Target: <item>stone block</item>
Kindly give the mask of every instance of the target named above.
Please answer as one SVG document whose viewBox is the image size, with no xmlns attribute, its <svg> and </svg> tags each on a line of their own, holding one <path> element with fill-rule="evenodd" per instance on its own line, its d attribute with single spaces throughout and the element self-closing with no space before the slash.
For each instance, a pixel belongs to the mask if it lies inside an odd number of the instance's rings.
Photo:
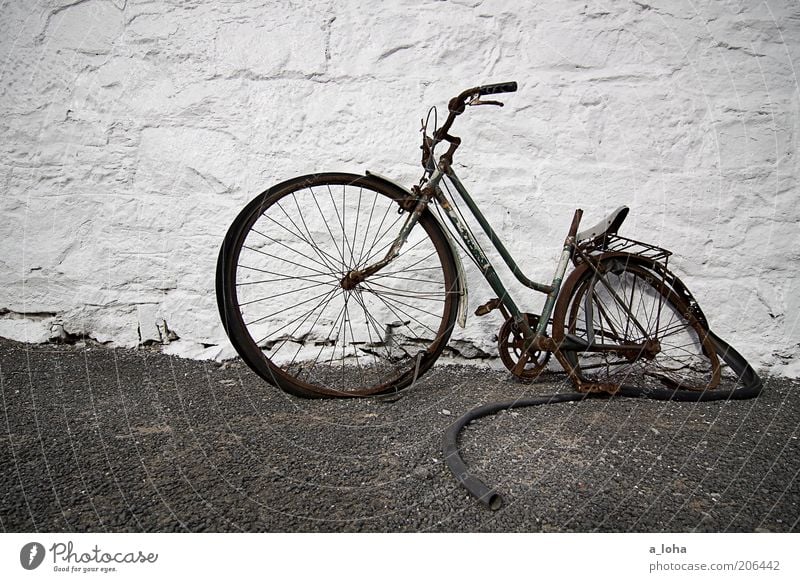
<svg viewBox="0 0 800 582">
<path fill-rule="evenodd" d="M 51 11 L 47 24 L 41 35 L 52 47 L 73 50 L 88 54 L 106 54 L 112 51 L 115 43 L 119 41 L 124 29 L 123 11 L 111 1 L 91 0 L 84 2 L 77 2 L 60 6 Z"/>
</svg>

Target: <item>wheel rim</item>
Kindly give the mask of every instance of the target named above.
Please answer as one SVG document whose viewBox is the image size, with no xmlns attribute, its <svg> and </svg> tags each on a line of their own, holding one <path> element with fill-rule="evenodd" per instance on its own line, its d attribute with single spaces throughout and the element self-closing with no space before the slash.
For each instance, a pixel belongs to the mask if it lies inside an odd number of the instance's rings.
<svg viewBox="0 0 800 582">
<path fill-rule="evenodd" d="M 658 273 L 639 265 L 627 264 L 624 259 L 607 262 L 604 276 L 615 293 L 616 298 L 595 274 L 590 273 L 578 282 L 572 294 L 563 327 L 568 334 L 582 341 L 621 346 L 621 350 L 604 352 L 574 351 L 565 354 L 576 373 L 586 382 L 617 387 L 623 385 L 635 386 L 643 389 L 668 387 L 673 389 L 700 390 L 717 387 L 720 377 L 719 362 L 705 329 Z"/>
<path fill-rule="evenodd" d="M 260 203 L 241 227 L 233 269 L 232 297 L 235 323 L 249 347 L 250 359 L 262 360 L 269 372 L 267 379 L 280 386 L 309 394 L 360 396 L 404 387 L 433 362 L 450 333 L 458 292 L 457 283 L 447 244 L 429 217 L 424 217 L 411 232 L 398 257 L 376 274 L 348 290 L 341 285 L 345 274 L 378 261 L 385 255 L 406 217 L 390 194 L 348 176 L 335 180 L 328 177 L 279 190 Z"/>
</svg>

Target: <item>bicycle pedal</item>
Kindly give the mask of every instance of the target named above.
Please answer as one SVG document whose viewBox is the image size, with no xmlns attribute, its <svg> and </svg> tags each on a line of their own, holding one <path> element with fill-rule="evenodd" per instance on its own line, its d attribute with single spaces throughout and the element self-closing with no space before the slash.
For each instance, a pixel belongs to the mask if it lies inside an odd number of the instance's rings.
<svg viewBox="0 0 800 582">
<path fill-rule="evenodd" d="M 499 298 L 493 298 L 484 304 L 480 306 L 476 309 L 474 314 L 477 316 L 484 316 L 488 314 L 499 307 L 501 303 Z"/>
</svg>

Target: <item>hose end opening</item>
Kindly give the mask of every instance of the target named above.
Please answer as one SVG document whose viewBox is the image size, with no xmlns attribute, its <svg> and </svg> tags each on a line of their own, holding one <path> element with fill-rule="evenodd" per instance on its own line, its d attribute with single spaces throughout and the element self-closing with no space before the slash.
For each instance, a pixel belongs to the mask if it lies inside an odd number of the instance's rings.
<svg viewBox="0 0 800 582">
<path fill-rule="evenodd" d="M 497 493 L 492 493 L 485 501 L 486 505 L 493 511 L 497 511 L 502 507 L 503 503 L 503 499 L 501 495 Z"/>
</svg>

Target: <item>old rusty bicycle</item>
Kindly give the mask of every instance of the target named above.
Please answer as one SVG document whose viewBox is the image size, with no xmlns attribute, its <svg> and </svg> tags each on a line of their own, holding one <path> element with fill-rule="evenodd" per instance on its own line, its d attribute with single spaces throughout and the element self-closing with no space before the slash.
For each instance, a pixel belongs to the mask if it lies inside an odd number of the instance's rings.
<svg viewBox="0 0 800 582">
<path fill-rule="evenodd" d="M 552 353 L 581 392 L 615 393 L 626 385 L 651 390 L 710 391 L 721 385 L 720 346 L 695 298 L 668 266 L 668 250 L 618 235 L 629 209 L 621 207 L 596 226 L 580 230 L 582 211 L 576 210 L 551 282 L 533 282 L 521 270 L 454 171 L 453 157 L 462 140 L 450 133 L 455 119 L 471 106 L 503 104 L 484 97 L 517 90 L 516 82 L 471 87 L 449 101 L 446 122 L 429 132 L 428 122 L 423 124 L 423 178 L 410 190 L 378 174 L 320 173 L 294 178 L 273 186 L 250 202 L 230 226 L 219 253 L 216 283 L 218 304 L 224 328 L 239 355 L 260 377 L 289 393 L 304 397 L 358 397 L 396 392 L 411 385 L 435 362 L 447 344 L 455 325 L 466 322 L 467 285 L 458 247 L 474 261 L 496 296 L 476 309 L 476 315 L 502 314 L 498 345 L 502 361 L 517 378 L 536 379 Z M 458 200 L 462 201 L 519 283 L 546 296 L 541 314 L 523 311 L 504 285 L 461 211 Z M 445 142 L 448 148 L 437 159 L 436 148 Z M 570 262 L 575 268 L 565 277 Z"/>
</svg>

